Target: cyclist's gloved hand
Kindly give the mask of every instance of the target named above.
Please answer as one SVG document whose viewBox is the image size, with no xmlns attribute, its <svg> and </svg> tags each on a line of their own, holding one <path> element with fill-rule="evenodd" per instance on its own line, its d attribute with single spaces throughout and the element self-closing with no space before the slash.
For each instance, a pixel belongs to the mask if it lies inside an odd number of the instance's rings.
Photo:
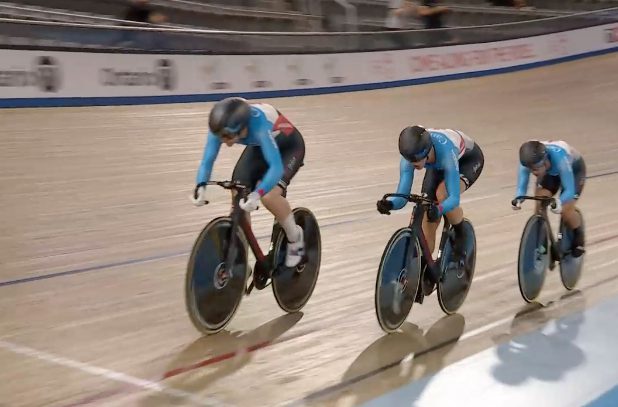
<svg viewBox="0 0 618 407">
<path fill-rule="evenodd" d="M 521 208 L 521 204 L 522 204 L 524 200 L 520 198 L 515 198 L 511 201 L 512 209 L 515 210 L 520 210 Z"/>
<path fill-rule="evenodd" d="M 441 205 L 432 204 L 428 209 L 427 214 L 428 220 L 431 222 L 437 222 L 440 218 L 442 214 L 442 210 Z"/>
<path fill-rule="evenodd" d="M 208 201 L 206 201 L 206 189 L 205 191 L 206 184 L 204 183 L 200 183 L 195 186 L 194 191 L 191 197 L 190 196 L 192 203 L 196 206 L 202 206 L 208 203 Z"/>
<path fill-rule="evenodd" d="M 383 199 L 378 201 L 377 202 L 377 209 L 379 213 L 383 214 L 390 215 L 390 211 L 393 210 L 393 202 L 389 200 Z"/>
<path fill-rule="evenodd" d="M 240 201 L 239 206 L 244 210 L 247 212 L 251 212 L 258 209 L 260 200 L 261 197 L 260 197 L 259 193 L 255 192 L 251 192 L 245 199 Z"/>
<path fill-rule="evenodd" d="M 556 198 L 554 204 L 551 205 L 551 211 L 556 214 L 561 214 L 562 212 L 562 204 L 560 199 L 558 198 L 557 200 Z"/>
</svg>

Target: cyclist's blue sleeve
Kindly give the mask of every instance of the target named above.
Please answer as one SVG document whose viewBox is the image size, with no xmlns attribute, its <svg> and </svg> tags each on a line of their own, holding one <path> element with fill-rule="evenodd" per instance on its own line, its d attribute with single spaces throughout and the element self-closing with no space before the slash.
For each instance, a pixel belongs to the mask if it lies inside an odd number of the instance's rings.
<svg viewBox="0 0 618 407">
<path fill-rule="evenodd" d="M 277 184 L 281 178 L 284 172 L 284 169 L 281 155 L 278 147 L 270 131 L 271 126 L 267 121 L 265 124 L 259 128 L 257 135 L 262 152 L 269 167 L 266 173 L 260 182 L 257 184 L 256 189 L 260 196 L 263 196 L 271 191 Z"/>
<path fill-rule="evenodd" d="M 460 178 L 458 158 L 453 151 L 449 149 L 444 156 L 442 166 L 444 170 L 445 178 L 445 184 L 447 192 L 447 198 L 441 204 L 441 213 L 447 213 L 458 207 L 460 203 Z"/>
<path fill-rule="evenodd" d="M 398 186 L 396 192 L 399 194 L 410 194 L 411 188 L 413 183 L 414 173 L 414 169 L 411 163 L 402 157 L 400 161 L 400 178 Z M 393 202 L 393 209 L 397 210 L 401 209 L 409 202 L 405 199 L 400 197 L 389 197 L 387 199 Z"/>
<path fill-rule="evenodd" d="M 205 146 L 202 160 L 198 169 L 196 180 L 196 184 L 204 183 L 209 182 L 214 162 L 219 152 L 221 146 L 221 142 L 219 138 L 209 131 L 208 134 L 206 146 Z"/>
<path fill-rule="evenodd" d="M 567 153 L 562 150 L 557 154 L 557 167 L 559 171 L 562 187 L 563 190 L 560 196 L 561 203 L 563 204 L 567 203 L 575 198 L 576 192 L 575 183 L 575 179 L 570 162 L 569 162 Z"/>
<path fill-rule="evenodd" d="M 518 173 L 518 180 L 517 184 L 516 197 L 525 196 L 527 190 L 529 179 L 530 174 L 530 170 L 521 164 L 520 163 Z"/>
</svg>

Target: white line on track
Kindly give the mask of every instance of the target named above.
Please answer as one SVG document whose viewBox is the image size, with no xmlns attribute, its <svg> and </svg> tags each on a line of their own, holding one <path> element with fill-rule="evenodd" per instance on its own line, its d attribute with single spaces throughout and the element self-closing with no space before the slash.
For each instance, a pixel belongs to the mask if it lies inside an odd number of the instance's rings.
<svg viewBox="0 0 618 407">
<path fill-rule="evenodd" d="M 0 340 L 0 348 L 22 355 L 31 357 L 39 360 L 58 365 L 79 370 L 86 373 L 118 382 L 125 383 L 146 390 L 165 394 L 185 400 L 189 400 L 193 403 L 203 406 L 220 407 L 224 406 L 224 404 L 211 398 L 204 398 L 198 397 L 194 394 L 166 386 L 160 383 L 135 377 L 130 375 L 103 368 L 67 358 L 61 356 L 5 341 Z"/>
</svg>

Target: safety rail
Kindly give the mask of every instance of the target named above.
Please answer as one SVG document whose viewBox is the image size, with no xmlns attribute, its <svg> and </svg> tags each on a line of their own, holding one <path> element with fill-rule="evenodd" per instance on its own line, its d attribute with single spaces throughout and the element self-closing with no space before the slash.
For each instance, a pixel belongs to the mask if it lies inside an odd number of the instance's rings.
<svg viewBox="0 0 618 407">
<path fill-rule="evenodd" d="M 146 26 L 149 24 L 127 21 L 105 16 L 100 16 L 77 12 L 50 8 L 44 8 L 36 6 L 19 5 L 7 2 L 0 2 L 0 15 L 5 15 L 8 17 L 18 19 L 25 19 L 29 18 L 44 21 L 51 21 L 69 23 L 78 23 L 89 24 L 87 23 L 110 25 L 122 25 Z"/>
<path fill-rule="evenodd" d="M 521 22 L 434 30 L 412 30 L 397 32 L 356 32 L 334 33 L 247 32 L 188 29 L 167 29 L 156 27 L 128 27 L 42 22 L 8 19 L 0 19 L 0 48 L 44 47 L 94 49 L 105 49 L 111 51 L 163 53 L 234 54 L 272 54 L 354 52 L 427 47 L 432 46 L 490 42 L 552 33 L 618 22 L 618 8 Z M 41 45 L 42 41 L 53 45 Z"/>
</svg>

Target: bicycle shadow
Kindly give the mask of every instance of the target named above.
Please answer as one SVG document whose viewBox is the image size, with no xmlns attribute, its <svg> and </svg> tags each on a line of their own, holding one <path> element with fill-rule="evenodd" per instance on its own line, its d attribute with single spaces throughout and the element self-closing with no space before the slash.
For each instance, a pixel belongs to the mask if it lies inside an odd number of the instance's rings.
<svg viewBox="0 0 618 407">
<path fill-rule="evenodd" d="M 224 330 L 215 335 L 200 337 L 180 351 L 172 361 L 167 364 L 165 371 L 160 380 L 171 380 L 174 388 L 190 394 L 199 394 L 219 380 L 236 372 L 248 364 L 252 359 L 255 351 L 268 346 L 297 324 L 303 316 L 302 312 L 291 314 L 286 314 L 269 321 L 250 331 L 232 331 Z M 189 400 L 183 400 L 183 396 L 174 396 L 167 394 L 157 393 L 146 396 L 142 399 L 140 404 L 144 406 L 160 405 L 160 406 L 192 404 Z"/>
<path fill-rule="evenodd" d="M 561 298 L 571 297 L 574 301 L 573 305 L 575 313 L 554 319 L 544 308 L 541 304 L 529 304 L 516 314 L 511 323 L 509 332 L 493 340 L 497 342 L 505 336 L 519 335 L 496 347 L 499 364 L 492 367 L 492 374 L 499 382 L 512 386 L 519 386 L 532 379 L 546 382 L 561 381 L 569 371 L 584 363 L 586 358 L 584 353 L 574 342 L 584 321 L 585 297 L 579 291 Z M 526 326 L 535 328 L 532 332 L 522 334 L 522 330 L 526 330 Z M 540 326 L 545 326 L 541 331 Z"/>
<path fill-rule="evenodd" d="M 399 332 L 383 336 L 367 347 L 352 363 L 343 375 L 342 383 L 349 383 L 344 393 L 346 400 L 352 402 L 351 397 L 355 399 L 354 404 L 362 403 L 372 396 L 383 393 L 435 372 L 444 366 L 446 357 L 454 348 L 464 331 L 465 321 L 463 315 L 455 314 L 442 318 L 433 324 L 425 333 L 416 325 L 409 323 L 404 323 Z M 360 383 L 365 379 L 379 375 L 384 374 L 389 376 L 381 380 L 372 380 L 371 395 Z M 422 395 L 422 390 L 406 399 L 411 404 Z M 425 381 L 424 388 L 430 381 Z"/>
</svg>

